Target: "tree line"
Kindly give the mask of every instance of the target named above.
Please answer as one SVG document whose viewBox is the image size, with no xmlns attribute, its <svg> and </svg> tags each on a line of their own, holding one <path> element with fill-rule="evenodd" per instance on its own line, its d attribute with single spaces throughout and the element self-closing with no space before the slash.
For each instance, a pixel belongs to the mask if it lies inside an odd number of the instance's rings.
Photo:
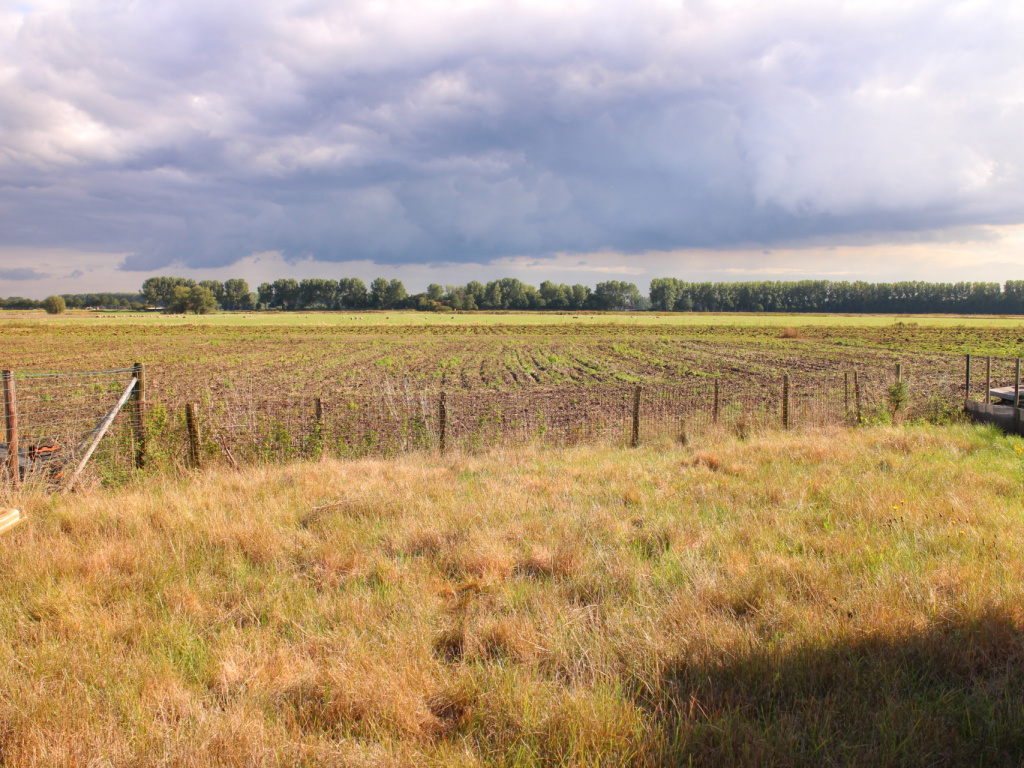
<svg viewBox="0 0 1024 768">
<path fill-rule="evenodd" d="M 6 299 L 0 297 L 0 309 L 20 310 L 41 309 L 48 309 L 47 302 L 54 298 L 61 298 L 66 308 L 79 309 L 87 308 L 124 309 L 143 310 L 145 306 L 143 297 L 138 293 L 117 292 L 109 293 L 63 294 L 58 297 L 48 297 L 42 300 L 37 300 L 14 296 Z"/>
<path fill-rule="evenodd" d="M 181 278 L 151 278 L 143 284 L 142 296 L 148 301 L 176 311 L 196 311 L 184 299 L 198 287 L 210 289 L 213 305 L 228 309 L 333 310 L 386 309 L 416 309 L 424 311 L 519 310 L 622 310 L 758 312 L 1024 314 L 1024 280 L 949 283 L 917 281 L 882 282 L 817 280 L 730 282 L 689 282 L 674 278 L 654 278 L 645 297 L 634 283 L 612 280 L 598 283 L 593 289 L 583 284 L 569 285 L 545 281 L 538 288 L 511 277 L 488 282 L 471 281 L 464 285 L 429 285 L 425 292 L 409 295 L 400 279 L 377 278 L 367 286 L 358 278 L 296 280 L 287 278 L 261 284 L 255 293 L 249 293 L 245 280 L 192 282 Z"/>
<path fill-rule="evenodd" d="M 484 310 L 584 310 L 645 309 L 649 303 L 634 284 L 617 281 L 599 282 L 594 289 L 584 285 L 567 285 L 544 281 L 538 288 L 514 278 L 505 278 L 485 283 L 473 281 L 461 286 L 432 284 L 423 293 L 409 294 L 401 280 L 377 278 L 367 286 L 360 278 L 342 278 L 338 280 L 315 278 L 304 279 L 284 278 L 262 284 L 252 293 L 246 280 L 196 281 L 173 277 L 152 277 L 143 282 L 141 295 L 148 304 L 164 307 L 169 312 L 209 312 L 216 308 L 251 310 L 313 310 L 412 309 L 438 312 Z"/>
<path fill-rule="evenodd" d="M 377 278 L 368 286 L 360 279 L 284 278 L 262 284 L 253 292 L 245 279 L 195 281 L 187 278 L 159 276 L 145 280 L 140 293 L 65 294 L 59 297 L 68 308 L 142 309 L 153 306 L 175 313 L 205 313 L 217 310 L 315 310 L 410 309 L 439 312 L 485 310 L 622 310 L 759 312 L 1024 314 L 1024 281 L 939 283 L 920 281 L 881 283 L 818 280 L 734 282 L 689 282 L 673 278 L 654 278 L 645 297 L 633 283 L 611 280 L 594 286 L 562 284 L 546 281 L 535 287 L 513 278 L 444 286 L 432 283 L 423 293 L 409 294 L 401 280 Z M 55 296 L 42 301 L 13 297 L 0 300 L 0 309 L 53 309 Z"/>
<path fill-rule="evenodd" d="M 1024 281 L 1007 281 L 1004 285 L 994 282 L 937 283 L 920 281 L 882 283 L 830 281 L 826 280 L 692 283 L 672 278 L 659 278 L 651 281 L 650 296 L 651 308 L 660 311 L 815 312 L 838 313 L 893 313 L 1024 314 Z"/>
</svg>

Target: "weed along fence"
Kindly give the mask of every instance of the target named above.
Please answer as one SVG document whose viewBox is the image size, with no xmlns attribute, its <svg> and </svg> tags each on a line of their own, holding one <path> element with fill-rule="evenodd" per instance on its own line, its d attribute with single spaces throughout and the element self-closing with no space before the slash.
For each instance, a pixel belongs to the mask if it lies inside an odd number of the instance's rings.
<svg viewBox="0 0 1024 768">
<path fill-rule="evenodd" d="M 136 365 L 131 368 L 101 371 L 48 373 L 2 371 L 5 442 L 0 443 L 0 479 L 8 485 L 35 484 L 72 487 L 89 475 L 105 481 L 121 478 L 143 464 L 145 453 L 145 377 L 143 365 Z M 123 409 L 129 411 L 130 419 L 118 418 Z"/>
<path fill-rule="evenodd" d="M 1024 435 L 1024 421 L 1022 417 L 1021 362 L 1020 358 L 978 358 L 967 354 L 964 393 L 964 411 L 974 422 L 994 424 L 1010 434 Z"/>
<path fill-rule="evenodd" d="M 376 380 L 356 389 L 323 389 L 314 395 L 309 386 L 286 391 L 260 381 L 225 382 L 216 393 L 199 382 L 171 382 L 181 386 L 197 386 L 191 393 L 165 389 L 158 400 L 146 403 L 146 371 L 138 364 L 128 369 L 73 373 L 4 372 L 5 443 L 0 443 L 3 483 L 42 483 L 67 488 L 85 476 L 115 482 L 146 466 L 169 469 L 221 462 L 234 466 L 302 458 L 388 456 L 417 451 L 477 451 L 493 447 L 534 443 L 562 446 L 596 441 L 625 446 L 663 438 L 685 442 L 690 435 L 717 426 L 744 435 L 756 430 L 878 423 L 912 415 L 925 415 L 923 405 L 960 397 L 955 391 L 928 398 L 917 392 L 908 404 L 901 365 L 887 371 L 877 369 L 794 375 L 786 372 L 731 372 L 717 376 L 691 375 L 667 382 L 637 384 L 624 382 L 499 389 L 439 389 L 408 381 Z"/>
<path fill-rule="evenodd" d="M 496 390 L 437 390 L 384 380 L 358 390 L 319 395 L 255 394 L 246 387 L 236 388 L 247 394 L 183 403 L 161 416 L 163 435 L 182 447 L 176 452 L 190 467 L 217 460 L 234 465 L 294 458 L 385 456 L 425 450 L 474 451 L 497 446 L 533 443 L 568 445 L 600 441 L 621 445 L 636 445 L 647 440 L 668 438 L 685 441 L 688 435 L 716 425 L 744 434 L 757 429 L 818 427 L 826 425 L 875 423 L 891 419 L 895 372 L 887 377 L 851 371 L 807 380 L 786 374 L 771 377 L 689 378 L 681 382 L 639 386 L 630 384 Z"/>
</svg>

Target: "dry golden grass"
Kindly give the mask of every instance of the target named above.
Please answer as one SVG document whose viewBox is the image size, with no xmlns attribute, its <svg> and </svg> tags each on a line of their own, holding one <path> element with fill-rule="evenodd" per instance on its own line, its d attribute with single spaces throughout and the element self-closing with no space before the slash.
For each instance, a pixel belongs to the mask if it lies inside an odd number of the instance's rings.
<svg viewBox="0 0 1024 768">
<path fill-rule="evenodd" d="M 295 465 L 145 480 L 135 487 L 62 497 L 28 496 L 10 499 L 29 520 L 0 540 L 0 764 L 12 766 L 674 765 L 843 764 L 873 765 L 1018 764 L 1024 754 L 1024 455 L 1020 441 L 975 428 L 912 428 L 808 433 L 690 435 L 686 447 L 669 441 L 632 450 L 598 447 Z"/>
</svg>

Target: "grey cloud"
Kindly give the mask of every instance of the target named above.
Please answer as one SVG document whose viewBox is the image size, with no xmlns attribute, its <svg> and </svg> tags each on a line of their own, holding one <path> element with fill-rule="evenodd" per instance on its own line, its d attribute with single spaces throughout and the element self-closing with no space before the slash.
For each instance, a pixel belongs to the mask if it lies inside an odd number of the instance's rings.
<svg viewBox="0 0 1024 768">
<path fill-rule="evenodd" d="M 254 252 L 281 251 L 287 259 L 372 259 L 382 263 L 479 261 L 514 255 L 791 245 L 799 242 L 895 241 L 1024 220 L 1024 104 L 1020 99 L 1024 21 L 1014 4 L 921 2 L 890 9 L 816 3 L 665 6 L 641 3 L 536 10 L 499 3 L 463 11 L 395 2 L 384 15 L 365 2 L 307 4 L 163 2 L 126 7 L 93 0 L 66 12 L 41 9 L 0 27 L 0 63 L 17 71 L 0 85 L 0 227 L 7 243 L 128 251 L 124 270 L 156 270 L 171 264 L 221 267 Z"/>
<path fill-rule="evenodd" d="M 31 268 L 13 268 L 9 269 L 0 269 L 0 279 L 11 281 L 31 281 L 44 279 L 50 277 L 48 274 L 39 272 Z"/>
</svg>

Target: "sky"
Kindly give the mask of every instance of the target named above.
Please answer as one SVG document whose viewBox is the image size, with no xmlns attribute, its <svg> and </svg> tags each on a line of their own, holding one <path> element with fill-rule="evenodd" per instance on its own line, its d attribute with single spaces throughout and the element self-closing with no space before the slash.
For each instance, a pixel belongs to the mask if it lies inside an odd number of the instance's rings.
<svg viewBox="0 0 1024 768">
<path fill-rule="evenodd" d="M 551 0 L 412 2 L 401 0 L 47 0 L 0 2 L 0 294 L 39 298 L 54 293 L 136 289 L 151 274 L 204 279 L 246 278 L 251 286 L 280 277 L 399 277 L 411 289 L 514 275 L 530 283 L 628 280 L 646 289 L 652 277 L 671 276 L 690 280 L 833 279 L 995 280 L 1024 277 L 1024 2 L 770 0 Z"/>
</svg>

